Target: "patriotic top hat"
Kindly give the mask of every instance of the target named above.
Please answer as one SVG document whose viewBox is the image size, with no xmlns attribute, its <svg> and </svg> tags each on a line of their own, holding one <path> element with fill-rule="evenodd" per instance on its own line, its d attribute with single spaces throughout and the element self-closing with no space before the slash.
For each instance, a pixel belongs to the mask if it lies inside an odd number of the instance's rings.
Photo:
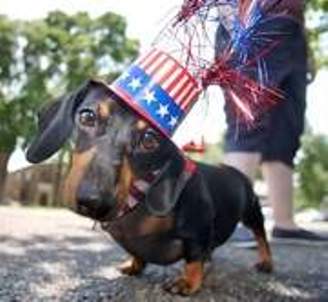
<svg viewBox="0 0 328 302">
<path fill-rule="evenodd" d="M 116 80 L 110 86 L 111 90 L 115 93 L 126 103 L 151 124 L 167 137 L 171 137 L 196 101 L 201 90 L 197 82 L 187 69 L 181 65 L 178 61 L 168 54 L 158 49 L 152 49 L 151 51 L 142 56 L 134 63 Z"/>
</svg>

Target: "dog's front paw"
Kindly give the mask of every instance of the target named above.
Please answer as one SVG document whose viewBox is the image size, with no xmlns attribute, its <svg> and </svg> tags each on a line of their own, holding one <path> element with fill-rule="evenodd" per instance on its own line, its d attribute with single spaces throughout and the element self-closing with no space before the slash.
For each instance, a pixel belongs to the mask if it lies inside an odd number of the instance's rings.
<svg viewBox="0 0 328 302">
<path fill-rule="evenodd" d="M 255 264 L 255 268 L 258 272 L 265 273 L 271 273 L 273 270 L 273 265 L 271 261 L 261 261 L 263 262 L 259 262 Z"/>
<path fill-rule="evenodd" d="M 128 260 L 120 265 L 118 268 L 122 274 L 123 274 L 131 276 L 137 275 L 141 273 L 145 267 L 146 264 L 141 260 L 137 258 L 133 258 L 129 260 Z"/>
<path fill-rule="evenodd" d="M 164 284 L 164 289 L 174 294 L 180 294 L 178 295 L 188 296 L 193 294 L 197 292 L 201 287 L 203 280 L 203 262 L 199 261 L 195 261 L 186 264 L 184 272 L 182 276 L 174 281 L 165 285 Z"/>
<path fill-rule="evenodd" d="M 170 282 L 164 285 L 164 289 L 169 292 L 173 294 L 176 294 L 180 295 L 187 296 L 191 295 L 195 293 L 200 289 L 201 285 L 201 283 L 196 283 L 182 277 L 172 282 Z"/>
</svg>

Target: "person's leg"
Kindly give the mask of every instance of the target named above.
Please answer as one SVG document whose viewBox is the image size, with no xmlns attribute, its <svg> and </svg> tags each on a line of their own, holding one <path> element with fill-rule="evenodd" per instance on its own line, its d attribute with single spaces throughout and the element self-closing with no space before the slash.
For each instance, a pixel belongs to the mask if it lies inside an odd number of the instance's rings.
<svg viewBox="0 0 328 302">
<path fill-rule="evenodd" d="M 297 240 L 322 241 L 326 241 L 328 239 L 310 231 L 308 231 L 297 225 L 294 219 L 293 208 L 293 171 L 292 167 L 282 162 L 276 161 L 264 161 L 262 167 L 263 174 L 268 186 L 268 198 L 273 210 L 274 226 L 272 232 L 272 237 L 275 239 L 286 239 L 294 241 Z"/>
<path fill-rule="evenodd" d="M 293 209 L 293 169 L 289 166 L 281 162 L 277 161 L 270 162 L 264 162 L 262 165 L 262 169 L 263 175 L 268 187 L 268 200 L 272 207 L 273 211 L 273 216 L 275 227 L 286 229 L 296 229 L 297 226 L 294 220 Z"/>
<path fill-rule="evenodd" d="M 274 226 L 285 229 L 295 229 L 297 226 L 294 221 L 293 208 L 293 170 L 290 166 L 278 161 L 274 161 L 270 162 L 264 162 L 262 165 L 262 173 L 268 187 L 268 200 L 272 207 L 273 211 Z M 229 152 L 224 155 L 224 163 L 234 167 L 248 176 L 253 181 L 262 156 L 258 153 L 244 152 Z"/>
<path fill-rule="evenodd" d="M 249 177 L 252 182 L 254 181 L 256 170 L 258 169 L 261 158 L 260 153 L 241 151 L 235 152 L 231 151 L 224 154 L 223 163 L 233 167 L 237 169 Z M 256 248 L 257 244 L 254 237 L 253 233 L 241 224 L 240 223 L 229 240 L 237 247 L 252 248 Z"/>
<path fill-rule="evenodd" d="M 224 163 L 233 167 L 244 173 L 246 175 L 253 181 L 255 176 L 256 171 L 259 166 L 260 161 L 262 156 L 258 153 L 252 152 L 227 152 L 224 156 L 223 161 Z"/>
</svg>

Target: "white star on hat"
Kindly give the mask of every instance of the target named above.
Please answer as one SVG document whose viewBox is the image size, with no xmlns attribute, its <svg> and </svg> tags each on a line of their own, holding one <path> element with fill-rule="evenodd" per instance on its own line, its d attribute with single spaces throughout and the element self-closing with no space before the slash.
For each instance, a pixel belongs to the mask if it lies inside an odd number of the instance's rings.
<svg viewBox="0 0 328 302">
<path fill-rule="evenodd" d="M 178 121 L 177 117 L 173 116 L 170 116 L 169 126 L 173 127 L 172 128 L 176 126 L 174 125 L 176 125 Z"/>
<path fill-rule="evenodd" d="M 128 83 L 128 87 L 131 87 L 132 90 L 135 90 L 139 88 L 140 86 L 141 88 L 141 82 L 140 78 L 133 78 L 129 84 Z"/>
<path fill-rule="evenodd" d="M 125 80 L 130 76 L 129 71 L 128 73 L 127 71 L 123 73 L 120 78 L 122 79 L 120 80 Z"/>
<path fill-rule="evenodd" d="M 165 115 L 169 114 L 168 107 L 168 105 L 165 105 L 165 106 L 161 104 L 159 104 L 159 109 L 155 112 L 162 118 L 164 118 Z"/>
<path fill-rule="evenodd" d="M 146 90 L 145 94 L 143 99 L 146 101 L 149 106 L 152 102 L 156 102 L 157 100 L 155 96 L 155 92 L 154 91 Z"/>
</svg>

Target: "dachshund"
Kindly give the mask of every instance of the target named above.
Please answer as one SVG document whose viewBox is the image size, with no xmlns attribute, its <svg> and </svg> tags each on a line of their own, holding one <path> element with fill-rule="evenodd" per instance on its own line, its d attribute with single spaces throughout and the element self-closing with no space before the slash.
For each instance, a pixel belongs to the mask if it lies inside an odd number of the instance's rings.
<svg viewBox="0 0 328 302">
<path fill-rule="evenodd" d="M 48 104 L 39 115 L 37 134 L 27 151 L 26 158 L 34 164 L 49 158 L 67 142 L 72 141 L 74 148 L 71 159 L 71 166 L 65 182 L 64 199 L 75 212 L 100 222 L 102 228 L 112 236 L 133 258 L 121 267 L 122 273 L 132 275 L 140 274 L 148 263 L 167 265 L 183 259 L 185 263 L 183 274 L 164 287 L 172 293 L 183 295 L 190 295 L 198 291 L 201 287 L 204 276 L 204 263 L 209 259 L 214 249 L 226 242 L 240 221 L 253 232 L 258 245 L 259 261 L 255 266 L 258 271 L 271 272 L 273 268 L 271 254 L 264 227 L 264 220 L 257 197 L 254 193 L 251 182 L 239 171 L 226 165 L 214 166 L 195 162 L 187 158 L 170 139 L 162 134 L 122 102 L 103 81 L 89 80 L 75 91 L 68 95 Z"/>
</svg>

